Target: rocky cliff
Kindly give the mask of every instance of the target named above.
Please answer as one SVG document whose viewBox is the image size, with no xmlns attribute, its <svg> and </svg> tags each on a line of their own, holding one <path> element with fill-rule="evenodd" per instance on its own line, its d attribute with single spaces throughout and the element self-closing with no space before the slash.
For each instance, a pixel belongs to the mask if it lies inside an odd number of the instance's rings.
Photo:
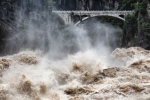
<svg viewBox="0 0 150 100">
<path fill-rule="evenodd" d="M 118 2 L 117 2 L 114 0 L 107 0 L 109 1 L 105 0 L 57 0 L 54 2 L 56 7 L 58 8 L 56 9 L 65 10 L 101 10 L 108 9 L 106 10 L 113 9 L 117 9 L 118 7 Z"/>
<path fill-rule="evenodd" d="M 128 0 L 130 1 L 122 0 L 55 0 L 54 3 L 54 7 L 55 5 L 56 9 L 63 10 L 111 10 L 122 9 L 120 10 L 124 9 L 128 10 L 130 9 L 134 9 L 132 8 L 134 7 L 129 4 L 137 2 L 135 1 Z"/>
</svg>

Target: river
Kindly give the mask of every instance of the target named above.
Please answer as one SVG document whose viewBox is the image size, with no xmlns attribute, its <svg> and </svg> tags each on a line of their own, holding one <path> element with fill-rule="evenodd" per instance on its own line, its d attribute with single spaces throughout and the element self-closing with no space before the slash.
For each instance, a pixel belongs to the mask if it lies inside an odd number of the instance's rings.
<svg viewBox="0 0 150 100">
<path fill-rule="evenodd" d="M 10 37 L 7 42 L 7 48 L 6 52 L 9 52 L 8 55 L 0 57 L 0 100 L 150 100 L 150 51 L 144 49 L 139 47 L 122 48 L 118 48 L 114 49 L 117 43 L 115 34 L 122 31 L 121 29 L 108 24 L 104 24 L 99 22 L 94 22 L 89 30 L 91 30 L 90 32 L 83 26 L 70 26 L 62 29 L 56 24 L 56 20 L 49 20 L 49 13 L 43 7 L 39 1 L 33 0 L 32 8 L 26 16 L 27 6 L 28 2 L 24 1 L 22 4 L 21 8 L 16 10 L 16 23 L 19 30 L 14 37 Z"/>
</svg>

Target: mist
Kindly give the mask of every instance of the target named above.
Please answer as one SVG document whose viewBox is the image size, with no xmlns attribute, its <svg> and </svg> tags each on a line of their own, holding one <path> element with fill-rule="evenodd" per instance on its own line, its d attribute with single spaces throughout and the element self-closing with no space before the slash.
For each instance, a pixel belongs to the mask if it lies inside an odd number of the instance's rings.
<svg viewBox="0 0 150 100">
<path fill-rule="evenodd" d="M 16 5 L 15 16 L 15 23 L 17 31 L 13 32 L 13 34 L 7 40 L 5 50 L 5 55 L 7 56 L 0 57 L 0 100 L 85 100 L 112 100 L 110 99 L 119 100 L 128 100 L 132 98 L 132 100 L 143 100 L 149 98 L 150 91 L 149 86 L 150 74 L 149 76 L 150 62 L 150 52 L 141 48 L 137 47 L 133 47 L 126 49 L 122 48 L 118 48 L 122 31 L 123 30 L 118 27 L 113 26 L 107 23 L 101 23 L 98 19 L 94 18 L 81 22 L 78 26 L 70 25 L 65 25 L 61 17 L 56 14 L 52 13 L 48 10 L 49 8 L 46 2 L 42 0 L 22 0 Z"/>
<path fill-rule="evenodd" d="M 51 58 L 58 59 L 63 58 L 70 54 L 74 54 L 81 51 L 85 51 L 93 49 L 102 54 L 106 54 L 110 53 L 113 49 L 117 47 L 117 41 L 116 34 L 118 33 L 122 34 L 122 30 L 119 28 L 111 26 L 113 25 L 106 24 L 99 22 L 96 20 L 89 24 L 90 23 L 83 24 L 76 26 L 72 25 L 68 26 L 65 26 L 59 16 L 55 14 L 50 14 L 52 13 L 48 10 L 48 4 L 47 6 L 45 2 L 41 3 L 41 1 L 31 0 L 33 1 L 21 1 L 16 7 L 16 25 L 18 30 L 16 34 L 8 39 L 6 47 L 8 49 L 5 51 L 9 54 L 15 53 L 19 52 L 23 50 L 39 50 Z"/>
</svg>

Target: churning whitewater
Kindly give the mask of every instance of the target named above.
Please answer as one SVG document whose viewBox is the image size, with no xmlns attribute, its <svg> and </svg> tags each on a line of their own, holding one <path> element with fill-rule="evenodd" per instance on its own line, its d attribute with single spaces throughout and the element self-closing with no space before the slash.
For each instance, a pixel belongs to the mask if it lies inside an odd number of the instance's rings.
<svg viewBox="0 0 150 100">
<path fill-rule="evenodd" d="M 138 47 L 132 47 L 127 49 L 119 49 L 114 50 L 110 56 L 111 57 L 111 61 L 106 60 L 106 57 L 99 56 L 95 50 L 90 50 L 83 52 L 79 52 L 73 55 L 68 55 L 68 57 L 62 60 L 50 60 L 46 57 L 39 51 L 27 51 L 21 52 L 17 54 L 6 56 L 0 58 L 0 100 L 122 100 L 148 100 L 150 97 L 150 80 L 150 51 L 148 51 Z M 112 62 L 117 64 L 115 66 L 111 64 Z"/>
<path fill-rule="evenodd" d="M 150 51 L 144 49 L 139 47 L 123 48 L 117 48 L 112 53 L 112 47 L 115 48 L 119 45 L 118 33 L 121 37 L 122 30 L 107 24 L 100 23 L 96 21 L 87 25 L 87 28 L 83 27 L 67 26 L 60 24 L 60 27 L 58 24 L 58 16 L 55 14 L 50 14 L 46 5 L 48 3 L 43 3 L 42 0 L 21 0 L 20 5 L 18 4 L 15 12 L 16 16 L 15 21 L 17 32 L 12 35 L 6 42 L 5 53 L 6 56 L 0 57 L 0 100 L 150 100 Z"/>
</svg>

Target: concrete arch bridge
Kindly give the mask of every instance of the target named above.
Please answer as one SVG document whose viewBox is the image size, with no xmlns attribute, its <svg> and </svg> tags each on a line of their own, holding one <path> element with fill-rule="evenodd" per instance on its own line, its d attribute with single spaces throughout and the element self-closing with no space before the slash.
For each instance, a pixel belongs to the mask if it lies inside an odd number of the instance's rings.
<svg viewBox="0 0 150 100">
<path fill-rule="evenodd" d="M 100 16 L 108 16 L 117 18 L 124 21 L 125 20 L 124 16 L 130 14 L 131 14 L 135 11 L 117 11 L 119 10 L 115 11 L 58 11 L 54 10 L 53 12 L 52 10 L 52 13 L 56 13 L 58 15 L 62 18 L 66 25 L 71 25 L 71 24 L 76 26 L 77 25 L 81 22 L 90 18 Z"/>
</svg>

